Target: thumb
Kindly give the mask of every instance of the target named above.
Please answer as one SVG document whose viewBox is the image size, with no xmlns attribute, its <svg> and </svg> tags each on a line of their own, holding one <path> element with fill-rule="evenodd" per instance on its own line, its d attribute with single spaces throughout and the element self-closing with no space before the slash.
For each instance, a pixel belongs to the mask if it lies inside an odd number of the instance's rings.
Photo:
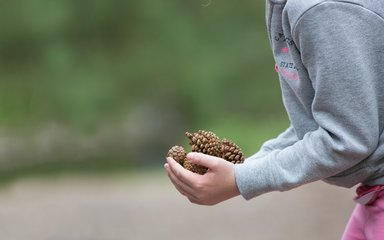
<svg viewBox="0 0 384 240">
<path fill-rule="evenodd" d="M 209 169 L 216 169 L 220 161 L 224 160 L 223 159 L 213 156 L 208 155 L 206 154 L 194 152 L 192 152 L 187 154 L 187 157 L 192 163 L 200 165 L 208 168 Z"/>
</svg>

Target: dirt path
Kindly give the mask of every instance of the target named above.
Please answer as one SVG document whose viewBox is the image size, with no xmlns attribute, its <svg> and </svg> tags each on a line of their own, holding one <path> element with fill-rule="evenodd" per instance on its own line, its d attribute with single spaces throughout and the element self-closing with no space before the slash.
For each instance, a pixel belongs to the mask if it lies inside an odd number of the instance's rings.
<svg viewBox="0 0 384 240">
<path fill-rule="evenodd" d="M 54 178 L 30 179 L 19 180 L 0 190 L 0 239 L 9 240 L 171 240 L 175 239 L 186 240 L 198 239 L 205 240 L 253 239 L 268 240 L 324 240 L 339 239 L 353 206 L 352 198 L 354 190 L 347 190 L 329 186 L 323 183 L 315 183 L 289 192 L 268 194 L 247 202 L 239 197 L 214 207 L 194 206 L 176 192 L 163 174 L 144 174 L 139 177 L 113 176 L 105 177 L 81 177 L 67 176 Z"/>
</svg>

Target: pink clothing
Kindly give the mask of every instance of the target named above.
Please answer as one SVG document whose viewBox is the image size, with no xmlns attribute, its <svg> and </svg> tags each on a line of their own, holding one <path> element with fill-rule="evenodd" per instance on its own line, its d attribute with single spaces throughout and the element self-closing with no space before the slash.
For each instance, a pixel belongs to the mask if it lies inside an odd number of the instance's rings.
<svg viewBox="0 0 384 240">
<path fill-rule="evenodd" d="M 367 187 L 363 186 L 358 188 L 357 192 L 358 196 L 354 199 L 358 203 L 354 210 L 341 240 L 384 240 L 384 186 Z"/>
</svg>

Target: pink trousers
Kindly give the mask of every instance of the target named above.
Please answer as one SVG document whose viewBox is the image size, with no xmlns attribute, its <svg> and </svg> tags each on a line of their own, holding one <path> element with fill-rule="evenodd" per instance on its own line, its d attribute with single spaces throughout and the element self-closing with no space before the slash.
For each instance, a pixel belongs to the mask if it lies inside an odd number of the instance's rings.
<svg viewBox="0 0 384 240">
<path fill-rule="evenodd" d="M 342 240 L 384 240 L 384 189 L 377 192 L 374 200 L 365 205 L 360 203 L 357 204 L 350 218 L 342 238 Z"/>
</svg>

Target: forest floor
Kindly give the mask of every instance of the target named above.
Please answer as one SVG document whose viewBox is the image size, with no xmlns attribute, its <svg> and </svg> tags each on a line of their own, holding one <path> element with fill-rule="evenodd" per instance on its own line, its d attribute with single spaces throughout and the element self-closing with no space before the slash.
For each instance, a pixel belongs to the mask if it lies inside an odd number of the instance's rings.
<svg viewBox="0 0 384 240">
<path fill-rule="evenodd" d="M 272 240 L 331 240 L 340 238 L 354 205 L 352 198 L 354 193 L 353 189 L 343 189 L 327 185 L 321 182 L 311 184 L 283 193 L 269 193 L 249 201 L 239 197 L 211 207 L 193 205 L 176 191 L 168 180 L 164 172 L 145 172 L 136 175 L 126 174 L 94 176 L 62 175 L 54 177 L 32 177 L 16 180 L 0 188 L 0 239 L 13 240 L 162 240 L 177 239 L 190 240 L 194 239 L 209 240 L 251 239 Z"/>
</svg>

